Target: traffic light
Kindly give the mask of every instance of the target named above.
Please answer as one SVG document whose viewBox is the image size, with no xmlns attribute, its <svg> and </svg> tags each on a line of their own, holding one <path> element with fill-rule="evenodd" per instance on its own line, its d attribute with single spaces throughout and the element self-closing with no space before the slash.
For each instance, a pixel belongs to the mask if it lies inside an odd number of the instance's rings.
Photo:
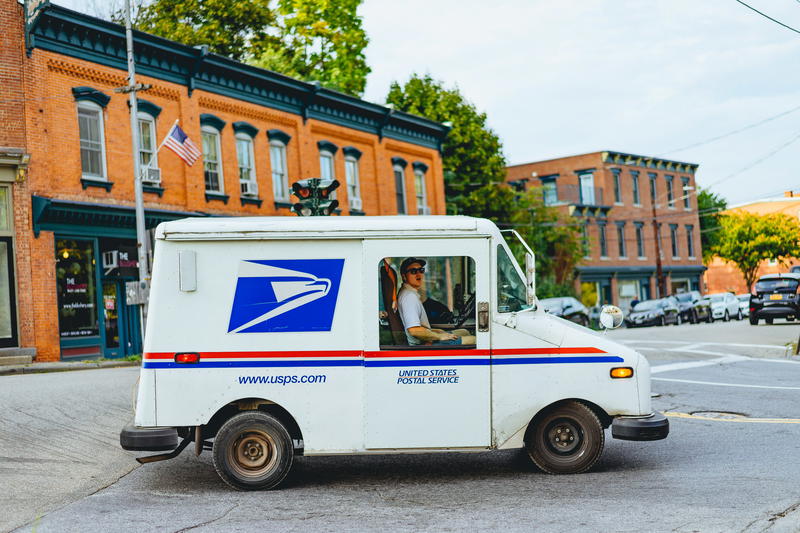
<svg viewBox="0 0 800 533">
<path fill-rule="evenodd" d="M 293 194 L 298 197 L 300 201 L 294 204 L 292 210 L 300 216 L 327 216 L 334 212 L 339 204 L 338 200 L 331 200 L 330 198 L 333 192 L 341 184 L 336 180 L 322 180 L 318 178 L 308 178 L 310 179 L 301 180 L 292 184 Z"/>
</svg>

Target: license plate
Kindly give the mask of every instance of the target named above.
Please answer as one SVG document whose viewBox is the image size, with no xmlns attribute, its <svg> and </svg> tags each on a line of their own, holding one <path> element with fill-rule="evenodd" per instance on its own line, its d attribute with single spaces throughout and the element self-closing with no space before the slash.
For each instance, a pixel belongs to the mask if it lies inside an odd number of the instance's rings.
<svg viewBox="0 0 800 533">
<path fill-rule="evenodd" d="M 770 300 L 780 300 L 782 299 L 782 295 L 780 294 L 773 294 L 771 295 L 770 296 Z"/>
</svg>

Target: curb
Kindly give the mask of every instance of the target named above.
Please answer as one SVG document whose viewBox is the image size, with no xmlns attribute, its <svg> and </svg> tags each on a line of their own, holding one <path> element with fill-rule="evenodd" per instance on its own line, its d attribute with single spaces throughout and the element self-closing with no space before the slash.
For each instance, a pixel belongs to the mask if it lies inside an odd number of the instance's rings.
<svg viewBox="0 0 800 533">
<path fill-rule="evenodd" d="M 74 371 L 108 368 L 112 368 L 140 366 L 141 362 L 125 361 L 104 361 L 102 362 L 66 362 L 44 363 L 34 363 L 23 365 L 16 365 L 0 366 L 0 376 L 43 373 Z"/>
</svg>

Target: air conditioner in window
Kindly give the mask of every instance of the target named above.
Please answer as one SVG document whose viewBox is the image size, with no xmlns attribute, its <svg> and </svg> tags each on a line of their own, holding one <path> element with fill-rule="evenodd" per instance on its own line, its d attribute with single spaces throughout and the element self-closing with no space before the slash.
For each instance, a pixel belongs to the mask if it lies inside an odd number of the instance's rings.
<svg viewBox="0 0 800 533">
<path fill-rule="evenodd" d="M 356 197 L 352 197 L 350 198 L 349 199 L 349 205 L 350 209 L 361 210 L 362 208 L 362 201 L 360 198 Z"/>
<path fill-rule="evenodd" d="M 154 185 L 159 185 L 161 181 L 161 176 L 160 169 L 147 167 L 140 170 L 141 174 L 143 183 Z"/>
<path fill-rule="evenodd" d="M 241 195 L 250 197 L 257 196 L 258 190 L 257 183 L 253 181 L 240 181 L 241 189 Z"/>
<path fill-rule="evenodd" d="M 418 214 L 421 215 L 430 215 L 430 208 L 427 206 L 418 206 Z"/>
</svg>

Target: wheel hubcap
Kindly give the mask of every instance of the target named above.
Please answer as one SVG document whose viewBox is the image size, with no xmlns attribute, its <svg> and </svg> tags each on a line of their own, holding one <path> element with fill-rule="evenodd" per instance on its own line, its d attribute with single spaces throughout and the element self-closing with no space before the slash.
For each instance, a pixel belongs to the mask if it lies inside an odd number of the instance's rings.
<svg viewBox="0 0 800 533">
<path fill-rule="evenodd" d="M 582 433 L 579 428 L 573 421 L 564 419 L 555 421 L 548 426 L 545 436 L 548 447 L 557 454 L 564 455 L 572 453 L 579 447 L 582 442 Z"/>
<path fill-rule="evenodd" d="M 241 434 L 231 447 L 232 465 L 239 474 L 244 476 L 253 477 L 261 475 L 271 469 L 277 460 L 276 449 L 275 443 L 269 435 L 259 432 L 247 432 Z"/>
</svg>

